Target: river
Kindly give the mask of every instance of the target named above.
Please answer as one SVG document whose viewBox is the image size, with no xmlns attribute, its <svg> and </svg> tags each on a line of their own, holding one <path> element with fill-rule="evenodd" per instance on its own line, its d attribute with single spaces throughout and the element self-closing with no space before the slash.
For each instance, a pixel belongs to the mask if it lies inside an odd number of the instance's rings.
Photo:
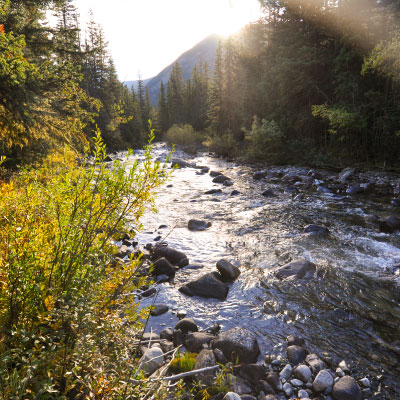
<svg viewBox="0 0 400 400">
<path fill-rule="evenodd" d="M 149 327 L 158 332 L 166 326 L 174 326 L 178 320 L 171 311 L 183 309 L 203 328 L 219 322 L 224 330 L 240 325 L 257 334 L 262 353 L 280 354 L 284 351 L 285 339 L 290 333 L 304 337 L 311 352 L 327 351 L 351 362 L 362 371 L 385 375 L 388 386 L 395 387 L 400 399 L 400 277 L 387 271 L 387 267 L 400 265 L 400 233 L 381 233 L 364 224 L 364 216 L 373 213 L 380 215 L 399 215 L 399 209 L 392 206 L 388 197 L 368 195 L 336 195 L 315 190 L 315 185 L 296 185 L 297 193 L 305 193 L 302 199 L 294 201 L 294 194 L 280 178 L 284 174 L 306 175 L 307 169 L 295 167 L 272 167 L 267 170 L 267 179 L 257 181 L 251 178 L 255 170 L 250 166 L 228 161 L 206 153 L 188 154 L 178 149 L 173 156 L 223 173 L 231 178 L 234 185 L 230 187 L 214 184 L 209 174 L 202 174 L 196 168 L 183 168 L 175 171 L 169 185 L 160 189 L 157 198 L 158 214 L 149 213 L 142 219 L 144 230 L 136 237 L 141 244 L 152 243 L 158 235 L 171 247 L 184 252 L 190 260 L 190 266 L 178 271 L 173 282 L 161 283 L 156 304 L 168 304 L 170 312 L 150 319 Z M 231 285 L 226 301 L 186 296 L 177 290 L 180 286 L 214 269 L 219 258 L 226 258 L 241 268 L 241 276 Z M 270 271 L 298 257 L 307 258 L 318 266 L 318 276 L 308 281 L 278 281 Z M 313 237 L 302 233 L 307 224 L 325 225 L 331 233 L 328 237 Z M 186 227 L 191 218 L 210 221 L 213 225 L 204 232 L 192 232 Z M 154 155 L 155 159 L 164 160 L 169 151 L 165 144 L 155 144 Z M 277 196 L 265 198 L 260 193 L 270 187 Z M 222 188 L 222 193 L 210 195 L 204 193 L 213 188 Z M 152 302 L 152 298 L 143 300 L 145 307 Z M 142 151 L 136 151 L 134 157 L 143 157 Z M 232 190 L 237 190 L 241 193 L 232 197 Z M 168 227 L 159 229 L 162 224 Z"/>
</svg>

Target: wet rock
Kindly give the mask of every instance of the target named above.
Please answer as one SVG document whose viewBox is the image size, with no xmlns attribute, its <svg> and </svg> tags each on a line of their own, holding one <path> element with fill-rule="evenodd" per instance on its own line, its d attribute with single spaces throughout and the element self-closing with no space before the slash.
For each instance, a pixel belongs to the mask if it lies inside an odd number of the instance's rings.
<svg viewBox="0 0 400 400">
<path fill-rule="evenodd" d="M 190 333 L 186 336 L 185 341 L 185 346 L 189 351 L 194 353 L 198 353 L 204 348 L 204 344 L 208 345 L 214 338 L 214 336 L 210 334 L 203 332 L 193 332 L 195 333 Z"/>
<path fill-rule="evenodd" d="M 152 315 L 150 316 L 158 316 L 168 312 L 169 308 L 167 305 L 160 304 L 162 305 L 154 305 L 151 310 L 150 314 Z"/>
<path fill-rule="evenodd" d="M 222 190 L 220 189 L 213 189 L 206 191 L 205 194 L 209 195 L 213 194 L 222 193 Z"/>
<path fill-rule="evenodd" d="M 295 201 L 299 201 L 303 199 L 304 197 L 304 193 L 299 193 L 301 194 L 296 195 L 294 198 Z"/>
<path fill-rule="evenodd" d="M 346 194 L 347 193 L 351 195 L 359 194 L 364 192 L 364 188 L 361 187 L 360 184 L 355 184 L 351 186 L 346 190 Z"/>
<path fill-rule="evenodd" d="M 300 364 L 302 365 L 297 366 L 294 371 L 294 376 L 302 381 L 306 383 L 312 379 L 312 373 L 311 369 L 307 366 L 303 364 Z"/>
<path fill-rule="evenodd" d="M 156 284 L 160 284 L 165 282 L 169 282 L 170 281 L 170 277 L 168 275 L 164 274 L 160 275 L 157 276 Z"/>
<path fill-rule="evenodd" d="M 263 171 L 256 171 L 253 175 L 253 179 L 255 180 L 259 180 L 263 179 L 266 175 L 267 174 Z"/>
<path fill-rule="evenodd" d="M 115 257 L 122 258 L 126 257 L 127 256 L 132 253 L 132 250 L 129 245 L 129 247 L 125 245 L 123 245 L 119 248 L 119 252 L 115 254 Z"/>
<path fill-rule="evenodd" d="M 400 197 L 400 181 L 395 187 L 393 191 L 394 196 L 398 197 L 399 195 Z"/>
<path fill-rule="evenodd" d="M 336 400 L 362 400 L 362 394 L 360 389 L 357 383 L 353 378 L 349 376 L 345 376 L 340 379 L 334 384 L 332 392 L 332 397 Z"/>
<path fill-rule="evenodd" d="M 305 343 L 305 341 L 303 338 L 292 335 L 289 335 L 287 338 L 287 342 L 288 346 L 294 346 L 292 345 L 300 346 L 304 347 Z"/>
<path fill-rule="evenodd" d="M 353 168 L 346 168 L 340 172 L 339 177 L 339 181 L 342 183 L 346 183 L 348 179 L 354 175 L 355 171 L 355 169 Z"/>
<path fill-rule="evenodd" d="M 160 241 L 162 237 L 160 236 L 158 236 L 153 239 L 156 243 L 157 242 Z"/>
<path fill-rule="evenodd" d="M 152 250 L 152 255 L 154 259 L 162 258 L 163 257 L 167 259 L 172 265 L 177 265 L 175 266 L 183 267 L 189 264 L 189 261 L 187 257 L 184 253 L 166 246 L 155 246 Z"/>
<path fill-rule="evenodd" d="M 305 361 L 309 366 L 314 375 L 316 374 L 322 370 L 326 369 L 326 364 L 320 359 L 318 355 L 314 354 L 311 354 L 307 356 Z"/>
<path fill-rule="evenodd" d="M 399 218 L 395 216 L 389 216 L 379 222 L 379 229 L 381 232 L 388 233 L 392 233 L 400 229 L 400 218 Z"/>
<path fill-rule="evenodd" d="M 282 370 L 279 375 L 280 375 L 280 377 L 283 381 L 283 379 L 288 380 L 291 375 L 293 371 L 293 370 L 290 364 L 287 364 Z"/>
<path fill-rule="evenodd" d="M 370 388 L 371 387 L 371 383 L 369 379 L 365 377 L 365 378 L 360 379 L 359 383 L 360 383 L 362 387 L 366 388 Z"/>
<path fill-rule="evenodd" d="M 313 383 L 313 388 L 315 392 L 323 392 L 327 389 L 332 387 L 334 383 L 334 381 L 333 377 L 329 371 L 327 370 L 321 370 L 317 375 L 314 380 Z"/>
<path fill-rule="evenodd" d="M 146 372 L 149 376 L 163 365 L 164 361 L 163 350 L 162 352 L 161 348 L 156 347 L 152 347 L 145 352 L 140 361 L 140 362 L 144 362 L 142 369 Z"/>
<path fill-rule="evenodd" d="M 307 260 L 303 259 L 297 259 L 281 267 L 278 267 L 275 271 L 276 276 L 280 279 L 284 279 L 292 277 L 299 279 L 302 279 L 309 276 L 314 274 L 316 270 L 316 266 L 311 262 Z"/>
<path fill-rule="evenodd" d="M 276 392 L 279 392 L 283 390 L 279 375 L 275 372 L 272 372 L 268 373 L 266 380 Z"/>
<path fill-rule="evenodd" d="M 240 194 L 241 193 L 237 190 L 233 190 L 230 194 L 230 196 L 235 196 Z"/>
<path fill-rule="evenodd" d="M 193 167 L 193 165 L 186 161 L 179 158 L 175 158 L 171 160 L 171 166 L 180 168 L 184 168 Z"/>
<path fill-rule="evenodd" d="M 295 364 L 295 365 L 300 363 L 304 361 L 307 355 L 307 351 L 302 347 L 295 345 L 287 347 L 287 357 L 290 363 Z"/>
<path fill-rule="evenodd" d="M 291 383 L 286 382 L 283 386 L 283 390 L 286 396 L 289 397 L 293 394 L 293 387 L 289 384 Z"/>
<path fill-rule="evenodd" d="M 342 377 L 346 375 L 345 374 L 344 372 L 341 368 L 337 368 L 335 372 L 336 372 L 336 374 L 338 377 Z"/>
<path fill-rule="evenodd" d="M 186 317 L 187 313 L 187 311 L 185 310 L 179 310 L 178 309 L 177 314 L 178 319 L 182 320 L 182 319 Z"/>
<path fill-rule="evenodd" d="M 350 368 L 346 361 L 344 360 L 343 360 L 339 363 L 338 367 L 343 371 L 346 373 L 349 373 L 350 372 Z"/>
<path fill-rule="evenodd" d="M 170 341 L 172 341 L 173 337 L 173 330 L 170 328 L 164 328 L 160 333 L 160 339 L 164 339 Z"/>
<path fill-rule="evenodd" d="M 167 353 L 173 350 L 174 349 L 174 345 L 172 341 L 167 340 L 163 339 L 165 340 L 160 340 L 160 344 L 161 348 L 164 353 Z"/>
<path fill-rule="evenodd" d="M 248 363 L 255 363 L 259 352 L 259 348 L 257 340 L 254 334 L 245 329 L 240 327 L 236 327 L 220 334 L 211 343 L 212 349 L 220 349 L 228 360 L 235 362 L 237 358 L 239 362 Z"/>
<path fill-rule="evenodd" d="M 240 273 L 240 272 L 239 268 L 232 264 L 228 261 L 224 259 L 220 259 L 217 263 L 216 265 L 219 272 L 222 278 L 221 279 L 225 282 L 231 282 L 235 280 L 239 277 Z"/>
<path fill-rule="evenodd" d="M 214 298 L 224 300 L 228 293 L 228 288 L 219 278 L 217 273 L 209 273 L 181 287 L 179 291 L 189 296 L 197 296 L 207 298 Z"/>
<path fill-rule="evenodd" d="M 216 177 L 222 175 L 224 175 L 220 172 L 216 171 L 210 171 L 209 175 L 212 177 Z"/>
<path fill-rule="evenodd" d="M 175 330 L 180 330 L 185 334 L 189 333 L 190 332 L 196 332 L 199 330 L 198 329 L 197 325 L 193 319 L 189 318 L 184 318 L 177 323 L 175 327 Z"/>
<path fill-rule="evenodd" d="M 188 229 L 191 231 L 203 231 L 209 228 L 212 224 L 209 222 L 201 220 L 191 219 L 188 223 Z"/>
<path fill-rule="evenodd" d="M 154 262 L 153 264 L 153 268 L 151 272 L 153 276 L 163 275 L 164 274 L 168 276 L 174 276 L 175 274 L 175 269 L 173 266 L 166 258 L 162 257 Z"/>
<path fill-rule="evenodd" d="M 289 186 L 285 188 L 284 191 L 287 194 L 293 194 L 297 192 L 297 188 L 294 186 Z"/>
<path fill-rule="evenodd" d="M 144 297 L 149 297 L 153 295 L 157 292 L 157 289 L 153 287 L 153 288 L 148 289 L 141 293 L 141 296 Z"/>
<path fill-rule="evenodd" d="M 232 392 L 228 392 L 223 398 L 223 400 L 241 400 L 241 397 L 236 393 Z"/>
<path fill-rule="evenodd" d="M 223 352 L 219 349 L 213 349 L 214 354 L 217 362 L 224 365 L 228 363 L 228 359 L 224 356 Z"/>
<path fill-rule="evenodd" d="M 216 362 L 214 354 L 211 350 L 202 349 L 196 358 L 195 369 L 202 369 L 208 367 L 215 366 Z M 202 382 L 206 385 L 209 386 L 213 385 L 217 370 L 213 370 L 211 371 L 201 372 L 196 375 L 196 380 Z"/>
<path fill-rule="evenodd" d="M 326 227 L 318 225 L 312 224 L 310 224 L 304 228 L 304 233 L 306 233 L 312 236 L 326 236 L 329 234 L 329 230 Z"/>
<path fill-rule="evenodd" d="M 290 382 L 291 385 L 295 387 L 298 387 L 303 386 L 304 383 L 302 383 L 304 382 L 298 379 L 291 379 Z"/>
<path fill-rule="evenodd" d="M 253 384 L 256 384 L 261 380 L 265 379 L 267 370 L 265 366 L 257 364 L 245 364 L 240 368 L 239 375 Z"/>
<path fill-rule="evenodd" d="M 230 180 L 225 180 L 223 183 L 224 186 L 229 187 L 233 186 L 233 182 Z"/>
<path fill-rule="evenodd" d="M 309 395 L 307 391 L 303 389 L 302 389 L 300 390 L 299 390 L 297 395 L 299 399 L 305 399 L 309 398 Z"/>
<path fill-rule="evenodd" d="M 175 347 L 177 347 L 181 345 L 184 345 L 185 334 L 179 329 L 175 329 L 173 333 L 173 342 Z"/>
<path fill-rule="evenodd" d="M 262 192 L 262 196 L 267 197 L 275 197 L 275 195 L 272 189 L 266 189 L 266 190 Z"/>
<path fill-rule="evenodd" d="M 226 181 L 231 179 L 229 178 L 224 175 L 219 175 L 215 177 L 212 181 L 213 183 L 217 183 L 222 184 Z"/>
<path fill-rule="evenodd" d="M 265 394 L 271 394 L 271 395 L 275 394 L 275 392 L 271 385 L 264 380 L 260 380 L 256 386 L 257 391 L 260 392 L 262 391 Z"/>
<path fill-rule="evenodd" d="M 371 225 L 376 226 L 379 224 L 379 219 L 376 214 L 372 214 L 370 215 L 366 215 L 364 218 L 364 220 L 367 225 Z"/>
</svg>

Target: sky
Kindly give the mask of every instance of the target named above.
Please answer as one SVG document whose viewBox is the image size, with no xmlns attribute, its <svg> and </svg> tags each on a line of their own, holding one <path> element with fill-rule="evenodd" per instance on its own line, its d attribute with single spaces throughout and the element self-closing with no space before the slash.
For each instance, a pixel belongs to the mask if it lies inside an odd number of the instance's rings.
<svg viewBox="0 0 400 400">
<path fill-rule="evenodd" d="M 79 12 L 83 30 L 84 24 L 89 18 L 89 9 L 93 10 L 95 21 L 102 26 L 109 44 L 109 48 L 116 65 L 119 79 L 123 81 L 132 80 L 137 80 L 140 73 L 142 80 L 155 76 L 163 69 L 174 61 L 184 52 L 188 50 L 207 36 L 214 33 L 225 35 L 234 33 L 249 22 L 256 20 L 261 16 L 258 0 L 75 0 Z"/>
</svg>

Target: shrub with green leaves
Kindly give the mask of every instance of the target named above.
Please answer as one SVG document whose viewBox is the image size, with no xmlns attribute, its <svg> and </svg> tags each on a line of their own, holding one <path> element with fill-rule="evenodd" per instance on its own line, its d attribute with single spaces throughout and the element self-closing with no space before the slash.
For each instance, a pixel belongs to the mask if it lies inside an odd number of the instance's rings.
<svg viewBox="0 0 400 400">
<path fill-rule="evenodd" d="M 150 133 L 150 144 L 146 147 L 144 161 L 131 161 L 131 151 L 124 162 L 118 160 L 106 164 L 106 150 L 98 130 L 94 142 L 94 151 L 81 159 L 68 148 L 50 155 L 41 166 L 26 170 L 8 182 L 0 182 L 0 399 L 22 399 L 94 398 L 121 398 L 121 394 L 138 389 L 126 387 L 130 374 L 135 367 L 134 350 L 134 336 L 141 327 L 145 312 L 139 312 L 138 305 L 131 293 L 145 281 L 137 274 L 142 260 L 132 258 L 128 263 L 114 262 L 115 240 L 121 233 L 141 229 L 140 218 L 147 209 L 154 209 L 154 191 L 170 177 L 166 163 L 153 162 L 151 156 L 151 143 L 155 133 Z"/>
</svg>

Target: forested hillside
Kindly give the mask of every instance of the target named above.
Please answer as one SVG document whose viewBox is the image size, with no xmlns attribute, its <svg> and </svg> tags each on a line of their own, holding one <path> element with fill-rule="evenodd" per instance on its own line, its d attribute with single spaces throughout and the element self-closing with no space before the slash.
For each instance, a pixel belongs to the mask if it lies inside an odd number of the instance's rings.
<svg viewBox="0 0 400 400">
<path fill-rule="evenodd" d="M 71 0 L 62 1 L 38 0 L 27 1 L 17 0 L 11 2 L 2 0 L 0 12 L 0 153 L 16 158 L 46 151 L 57 143 L 68 142 L 77 144 L 92 136 L 92 131 L 96 125 L 100 128 L 109 147 L 134 146 L 142 144 L 147 130 L 147 121 L 150 115 L 149 106 L 145 111 L 145 115 L 142 119 L 140 107 L 146 108 L 144 96 L 138 98 L 119 82 L 102 28 L 94 22 L 93 15 L 85 32 L 80 29 L 78 21 L 78 13 Z M 50 27 L 46 20 L 46 15 L 49 11 L 55 16 L 57 23 L 55 27 Z M 133 114 L 140 117 L 132 119 Z"/>
<path fill-rule="evenodd" d="M 249 25 L 239 34 L 221 43 L 217 51 L 213 78 L 206 82 L 203 74 L 200 84 L 198 72 L 205 69 L 200 66 L 196 67 L 190 80 L 183 82 L 179 66 L 175 66 L 166 91 L 166 100 L 161 96 L 159 105 L 160 123 L 164 131 L 174 124 L 188 124 L 203 132 L 211 146 L 223 153 L 284 163 L 297 162 L 319 164 L 349 162 L 397 162 L 400 146 L 399 65 L 399 1 L 350 0 L 330 1 L 265 0 L 261 2 L 264 12 L 263 20 Z M 168 112 L 163 111 L 166 102 Z"/>
</svg>

